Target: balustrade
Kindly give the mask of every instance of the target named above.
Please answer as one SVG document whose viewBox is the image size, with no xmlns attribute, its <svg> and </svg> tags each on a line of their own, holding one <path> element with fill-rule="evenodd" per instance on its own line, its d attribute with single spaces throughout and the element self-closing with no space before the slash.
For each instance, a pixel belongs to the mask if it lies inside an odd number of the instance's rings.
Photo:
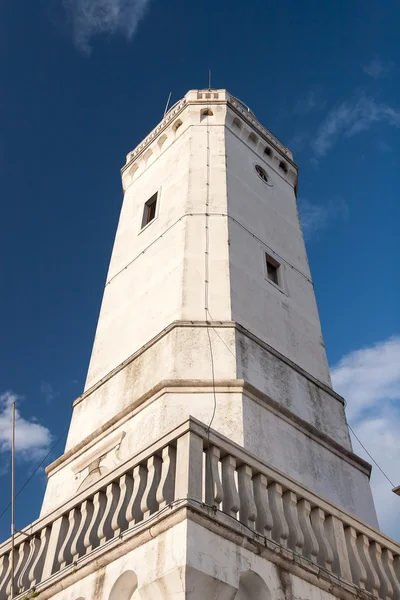
<svg viewBox="0 0 400 600">
<path fill-rule="evenodd" d="M 121 537 L 133 534 L 136 527 L 146 527 L 146 521 L 166 514 L 165 507 L 186 504 L 206 517 L 222 521 L 228 519 L 250 535 L 262 536 L 267 544 L 284 553 L 293 552 L 299 561 L 316 565 L 329 577 L 335 577 L 339 585 L 341 580 L 382 600 L 400 600 L 400 546 L 366 524 L 259 461 L 240 447 L 192 419 L 177 428 L 150 448 L 101 479 L 55 512 L 39 520 L 26 530 L 25 535 L 16 534 L 14 554 L 14 595 L 25 593 L 62 570 L 103 550 L 108 544 L 119 543 Z M 11 545 L 8 541 L 0 546 L 0 600 L 11 600 Z"/>
</svg>

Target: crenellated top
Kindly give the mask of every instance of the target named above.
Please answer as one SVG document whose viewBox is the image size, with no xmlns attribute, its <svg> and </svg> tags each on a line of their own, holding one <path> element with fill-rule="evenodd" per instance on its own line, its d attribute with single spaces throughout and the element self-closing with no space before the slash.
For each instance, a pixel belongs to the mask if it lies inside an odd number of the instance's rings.
<svg viewBox="0 0 400 600">
<path fill-rule="evenodd" d="M 139 145 L 127 154 L 126 163 L 121 170 L 124 190 L 128 187 L 139 167 L 141 159 L 146 166 L 151 156 L 158 154 L 170 144 L 165 141 L 171 142 L 171 137 L 175 138 L 178 129 L 185 121 L 180 117 L 188 106 L 198 105 L 204 108 L 199 114 L 199 123 L 204 120 L 204 116 L 213 115 L 211 108 L 217 105 L 226 105 L 241 121 L 241 126 L 251 131 L 249 139 L 253 136 L 253 142 L 260 138 L 264 146 L 261 152 L 262 157 L 265 161 L 266 156 L 273 159 L 282 176 L 287 178 L 293 185 L 297 185 L 297 166 L 294 162 L 292 152 L 280 142 L 257 119 L 252 111 L 241 101 L 223 89 L 207 89 L 203 90 L 191 90 L 165 113 L 163 120 L 159 123 Z M 235 125 L 235 119 L 226 119 L 226 126 Z M 207 124 L 223 124 L 219 122 L 211 123 Z M 210 107 L 208 111 L 203 106 Z M 128 171 L 129 177 L 125 176 Z"/>
</svg>

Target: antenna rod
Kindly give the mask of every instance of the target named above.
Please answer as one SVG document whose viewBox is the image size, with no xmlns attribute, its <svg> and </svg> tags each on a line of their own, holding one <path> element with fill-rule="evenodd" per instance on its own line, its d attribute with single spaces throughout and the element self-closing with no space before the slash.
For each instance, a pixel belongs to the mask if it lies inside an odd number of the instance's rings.
<svg viewBox="0 0 400 600">
<path fill-rule="evenodd" d="M 11 455 L 11 600 L 13 600 L 15 588 L 14 583 L 15 566 L 14 545 L 15 530 L 14 523 L 14 517 L 15 477 L 14 473 L 15 469 L 15 401 L 12 404 L 12 432 Z"/>
<path fill-rule="evenodd" d="M 168 98 L 164 113 L 164 117 L 166 113 L 167 113 L 171 97 L 172 93 L 173 92 L 170 92 Z"/>
<path fill-rule="evenodd" d="M 209 76 L 209 83 L 208 88 L 210 91 L 211 87 L 211 70 L 210 68 L 208 72 Z"/>
</svg>

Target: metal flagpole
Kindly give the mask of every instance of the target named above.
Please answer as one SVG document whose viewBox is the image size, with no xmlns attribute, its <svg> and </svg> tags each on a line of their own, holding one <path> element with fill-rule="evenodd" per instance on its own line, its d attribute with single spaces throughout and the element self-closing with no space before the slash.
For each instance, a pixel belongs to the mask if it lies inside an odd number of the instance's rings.
<svg viewBox="0 0 400 600">
<path fill-rule="evenodd" d="M 168 98 L 166 106 L 164 112 L 164 116 L 165 116 L 168 110 L 170 101 L 171 99 L 172 92 L 170 92 Z"/>
<path fill-rule="evenodd" d="M 15 587 L 14 586 L 14 572 L 15 568 L 14 545 L 15 528 L 14 525 L 14 507 L 15 485 L 14 474 L 15 436 L 15 401 L 12 404 L 12 426 L 11 463 L 11 600 L 13 600 L 14 596 Z"/>
</svg>

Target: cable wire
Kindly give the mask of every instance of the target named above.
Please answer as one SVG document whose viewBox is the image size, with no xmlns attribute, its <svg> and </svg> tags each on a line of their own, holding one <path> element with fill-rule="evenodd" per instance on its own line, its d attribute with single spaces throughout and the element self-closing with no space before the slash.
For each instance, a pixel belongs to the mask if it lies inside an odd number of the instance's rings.
<svg viewBox="0 0 400 600">
<path fill-rule="evenodd" d="M 350 425 L 348 423 L 348 426 L 350 430 L 353 434 L 356 439 L 367 454 L 381 472 L 391 485 L 393 489 L 395 486 L 393 483 L 380 466 L 370 453 L 368 451 L 364 445 L 358 437 Z"/>
<path fill-rule="evenodd" d="M 14 496 L 14 500 L 17 498 L 30 482 L 47 459 L 58 444 L 67 433 L 69 429 L 66 429 L 50 449 L 49 451 L 39 464 L 37 466 L 33 472 Z M 0 513 L 0 519 L 2 518 L 11 506 L 11 501 L 6 508 Z"/>
<path fill-rule="evenodd" d="M 211 369 L 213 388 L 213 396 L 214 404 L 211 419 L 207 427 L 208 445 L 209 443 L 210 431 L 216 412 L 217 404 L 215 380 L 215 369 L 214 360 L 210 330 L 210 324 L 209 320 L 211 316 L 209 312 L 209 248 L 210 242 L 209 238 L 210 182 L 210 124 L 209 120 L 211 111 L 210 106 L 210 99 L 211 93 L 209 93 L 209 98 L 207 99 L 206 118 L 206 192 L 205 215 L 205 295 L 204 302 L 206 326 L 209 344 L 211 364 Z"/>
</svg>

